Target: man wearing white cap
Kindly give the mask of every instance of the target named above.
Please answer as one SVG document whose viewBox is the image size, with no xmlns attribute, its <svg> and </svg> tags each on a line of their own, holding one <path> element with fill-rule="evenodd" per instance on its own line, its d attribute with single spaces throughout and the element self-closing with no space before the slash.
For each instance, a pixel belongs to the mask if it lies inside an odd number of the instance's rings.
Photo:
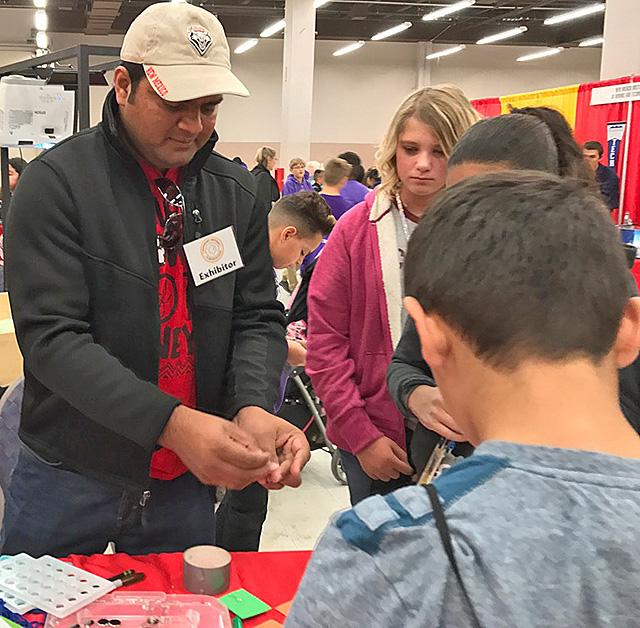
<svg viewBox="0 0 640 628">
<path fill-rule="evenodd" d="M 106 98 L 101 123 L 66 140 L 34 160 L 14 198 L 6 229 L 6 263 L 17 335 L 25 361 L 25 389 L 20 431 L 23 446 L 6 499 L 1 552 L 58 555 L 99 552 L 112 540 L 119 551 L 135 554 L 184 550 L 187 546 L 214 542 L 215 526 L 210 485 L 240 488 L 257 480 L 268 488 L 298 485 L 310 451 L 303 433 L 270 414 L 286 352 L 283 314 L 276 301 L 268 245 L 266 207 L 257 197 L 253 175 L 212 151 L 217 138 L 214 128 L 223 94 L 248 96 L 248 91 L 230 70 L 228 46 L 220 23 L 209 11 L 186 4 L 157 3 L 145 10 L 129 27 L 121 52 L 122 64 L 114 72 L 114 88 Z"/>
</svg>

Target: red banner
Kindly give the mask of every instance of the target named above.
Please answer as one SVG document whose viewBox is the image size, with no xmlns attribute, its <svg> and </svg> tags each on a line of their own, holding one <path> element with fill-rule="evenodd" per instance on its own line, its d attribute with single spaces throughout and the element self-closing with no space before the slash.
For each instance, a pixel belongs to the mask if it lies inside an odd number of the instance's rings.
<svg viewBox="0 0 640 628">
<path fill-rule="evenodd" d="M 472 100 L 471 103 L 478 113 L 484 118 L 498 116 L 502 114 L 501 102 L 499 98 L 487 98 L 483 99 Z"/>
<path fill-rule="evenodd" d="M 631 83 L 632 77 L 622 78 L 580 85 L 578 95 L 575 135 L 577 140 L 580 144 L 590 140 L 599 141 L 605 148 L 604 165 L 608 165 L 606 159 L 608 141 L 607 132 L 607 124 L 615 122 L 627 122 L 629 106 L 633 106 L 631 128 L 625 128 L 625 137 L 621 143 L 616 166 L 616 171 L 621 180 L 621 192 L 626 147 L 629 146 L 629 157 L 627 168 L 626 186 L 623 203 L 623 215 L 628 212 L 634 223 L 640 223 L 640 208 L 638 207 L 640 198 L 640 134 L 631 131 L 640 121 L 640 101 L 629 103 L 615 103 L 590 106 L 592 92 L 594 88 Z"/>
</svg>

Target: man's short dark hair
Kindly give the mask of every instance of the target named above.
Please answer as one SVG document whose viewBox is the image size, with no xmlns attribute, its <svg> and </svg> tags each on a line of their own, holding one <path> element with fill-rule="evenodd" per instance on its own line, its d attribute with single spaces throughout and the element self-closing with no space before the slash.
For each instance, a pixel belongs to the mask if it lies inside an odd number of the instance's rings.
<svg viewBox="0 0 640 628">
<path fill-rule="evenodd" d="M 303 238 L 307 238 L 319 233 L 325 236 L 331 232 L 336 221 L 332 215 L 330 207 L 322 197 L 316 192 L 304 191 L 298 193 L 285 196 L 275 203 L 271 210 L 270 218 L 296 227 Z"/>
<path fill-rule="evenodd" d="M 602 144 L 600 142 L 596 141 L 588 141 L 583 144 L 583 149 L 590 150 L 597 150 L 599 154 L 600 157 L 602 157 L 604 153 L 604 149 Z"/>
<path fill-rule="evenodd" d="M 128 100 L 133 104 L 136 93 L 141 80 L 145 77 L 144 65 L 125 61 L 120 61 L 120 66 L 124 67 L 128 72 L 131 83 L 131 92 Z"/>
<path fill-rule="evenodd" d="M 421 220 L 410 241 L 405 265 L 407 294 L 416 298 L 425 311 L 438 314 L 472 346 L 478 356 L 496 368 L 512 369 L 527 358 L 555 361 L 585 356 L 597 362 L 607 355 L 613 346 L 628 297 L 628 270 L 619 234 L 602 205 L 580 181 L 535 172 L 504 172 L 472 177 L 444 191 Z"/>
</svg>

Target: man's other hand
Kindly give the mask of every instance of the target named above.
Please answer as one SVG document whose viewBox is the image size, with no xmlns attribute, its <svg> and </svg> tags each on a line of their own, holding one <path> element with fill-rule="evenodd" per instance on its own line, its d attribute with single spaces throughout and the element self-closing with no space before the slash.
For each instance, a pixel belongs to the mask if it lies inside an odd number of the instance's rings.
<svg viewBox="0 0 640 628">
<path fill-rule="evenodd" d="M 310 458 L 310 450 L 308 442 L 303 432 L 285 420 L 275 416 L 258 407 L 250 406 L 240 410 L 234 419 L 236 424 L 255 439 L 259 446 L 269 454 L 271 463 L 278 465 L 267 474 L 261 484 L 269 489 L 278 489 L 285 486 L 298 487 L 301 483 L 300 472 Z"/>
</svg>

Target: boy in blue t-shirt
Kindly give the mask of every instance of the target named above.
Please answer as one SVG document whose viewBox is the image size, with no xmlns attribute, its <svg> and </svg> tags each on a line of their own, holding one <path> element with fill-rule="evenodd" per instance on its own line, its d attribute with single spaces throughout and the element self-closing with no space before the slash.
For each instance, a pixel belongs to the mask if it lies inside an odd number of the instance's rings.
<svg viewBox="0 0 640 628">
<path fill-rule="evenodd" d="M 444 473 L 435 483 L 436 495 L 421 487 L 405 487 L 385 497 L 372 497 L 334 518 L 314 553 L 286 624 L 287 628 L 343 626 L 399 627 L 573 628 L 640 625 L 640 438 L 622 415 L 618 402 L 617 369 L 634 361 L 640 345 L 640 298 L 628 299 L 628 270 L 619 236 L 602 205 L 582 183 L 533 172 L 506 172 L 469 178 L 442 193 L 413 233 L 406 258 L 407 309 L 416 323 L 425 360 L 429 363 L 447 406 L 477 449 L 472 456 Z"/>
</svg>

